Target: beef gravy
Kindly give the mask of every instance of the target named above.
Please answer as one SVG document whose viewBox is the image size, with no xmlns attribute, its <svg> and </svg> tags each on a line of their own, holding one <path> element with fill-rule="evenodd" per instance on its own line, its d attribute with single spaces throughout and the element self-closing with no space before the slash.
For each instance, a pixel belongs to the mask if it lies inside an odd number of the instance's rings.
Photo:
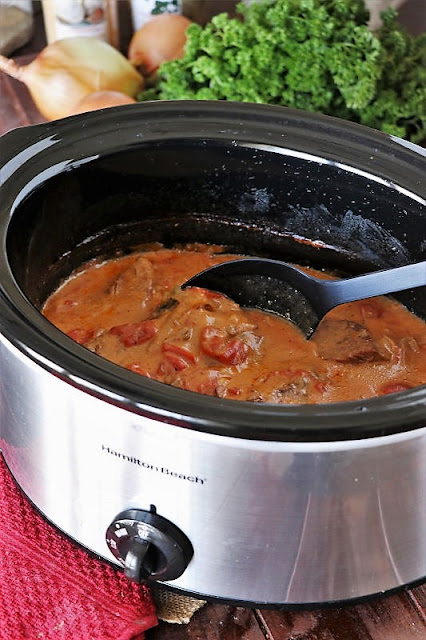
<svg viewBox="0 0 426 640">
<path fill-rule="evenodd" d="M 182 283 L 205 268 L 237 256 L 218 253 L 221 248 L 189 244 L 185 249 L 166 249 L 158 247 L 102 262 L 91 261 L 73 274 L 45 303 L 42 313 L 55 325 L 73 339 L 103 357 L 143 376 L 185 389 L 229 399 L 288 404 L 325 403 L 367 398 L 426 384 L 426 323 L 390 298 L 375 298 L 343 305 L 328 313 L 311 339 L 307 341 L 295 325 L 275 314 L 240 307 L 223 295 L 199 288 L 179 289 Z M 321 278 L 324 274 L 308 270 Z"/>
</svg>

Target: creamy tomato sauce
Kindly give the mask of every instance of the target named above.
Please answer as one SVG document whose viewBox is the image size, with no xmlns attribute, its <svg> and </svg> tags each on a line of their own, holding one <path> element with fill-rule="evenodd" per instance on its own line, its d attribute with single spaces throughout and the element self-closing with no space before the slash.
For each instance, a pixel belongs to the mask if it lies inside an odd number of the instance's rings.
<svg viewBox="0 0 426 640">
<path fill-rule="evenodd" d="M 136 373 L 177 387 L 223 398 L 287 404 L 323 403 L 365 398 L 395 392 L 426 383 L 426 324 L 391 298 L 376 298 L 343 305 L 327 314 L 312 338 L 308 341 L 294 324 L 274 314 L 242 308 L 224 296 L 201 288 L 179 289 L 182 283 L 205 268 L 236 256 L 218 253 L 219 247 L 189 245 L 182 250 L 157 247 L 99 263 L 95 261 L 87 264 L 71 276 L 46 302 L 42 312 L 56 326 L 75 340 L 99 355 Z"/>
</svg>

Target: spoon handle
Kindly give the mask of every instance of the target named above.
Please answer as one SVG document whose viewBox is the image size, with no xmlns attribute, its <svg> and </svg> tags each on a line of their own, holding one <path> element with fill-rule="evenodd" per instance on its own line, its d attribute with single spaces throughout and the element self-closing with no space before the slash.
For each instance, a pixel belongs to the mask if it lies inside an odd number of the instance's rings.
<svg viewBox="0 0 426 640">
<path fill-rule="evenodd" d="M 335 306 L 343 303 L 419 287 L 426 286 L 426 261 L 418 263 L 411 264 L 395 268 L 382 270 L 355 277 L 345 279 L 341 281 L 332 281 L 328 282 L 328 296 L 329 302 Z"/>
</svg>

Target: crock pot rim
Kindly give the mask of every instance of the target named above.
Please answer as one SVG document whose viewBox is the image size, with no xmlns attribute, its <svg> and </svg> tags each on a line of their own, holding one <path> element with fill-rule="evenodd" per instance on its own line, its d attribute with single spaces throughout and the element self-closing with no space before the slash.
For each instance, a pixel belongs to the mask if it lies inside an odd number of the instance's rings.
<svg viewBox="0 0 426 640">
<path fill-rule="evenodd" d="M 343 403 L 316 405 L 270 405 L 218 399 L 171 387 L 155 381 L 142 379 L 137 375 L 107 361 L 76 344 L 47 322 L 22 294 L 34 314 L 34 325 L 30 326 L 21 309 L 16 316 L 16 309 L 6 297 L 1 296 L 7 311 L 3 320 L 5 327 L 4 335 L 24 353 L 43 367 L 85 391 L 136 413 L 142 413 L 201 431 L 248 439 L 287 441 L 315 441 L 359 439 L 401 432 L 426 426 L 426 386 L 379 398 Z M 80 122 L 85 131 L 92 126 L 91 132 L 86 141 L 96 138 L 97 132 L 114 119 L 114 111 L 127 108 L 125 126 L 130 126 L 139 112 L 161 120 L 161 116 L 181 119 L 187 117 L 198 119 L 206 115 L 218 124 L 223 117 L 234 117 L 236 124 L 245 118 L 258 120 L 261 113 L 265 120 L 280 118 L 306 131 L 306 127 L 327 139 L 332 131 L 350 139 L 362 146 L 375 144 L 374 154 L 397 156 L 408 166 L 415 160 L 419 164 L 410 183 L 410 188 L 425 189 L 419 178 L 424 161 L 424 150 L 414 145 L 360 125 L 327 116 L 267 105 L 256 105 L 245 103 L 218 103 L 185 101 L 184 112 L 180 100 L 161 103 L 146 103 L 86 114 L 10 132 L 15 144 L 25 147 L 62 134 L 65 141 L 70 130 L 75 132 Z M 315 423 L 307 425 L 308 419 Z"/>
<path fill-rule="evenodd" d="M 365 151 L 370 151 L 369 163 L 374 165 L 379 157 L 384 161 L 388 157 L 393 162 L 397 157 L 401 167 L 405 163 L 404 179 L 410 181 L 410 187 L 423 190 L 423 201 L 426 201 L 426 180 L 424 174 L 426 149 L 413 143 L 357 123 L 324 114 L 288 108 L 284 106 L 226 101 L 169 100 L 165 101 L 148 101 L 131 105 L 124 105 L 77 115 L 50 122 L 12 129 L 0 137 L 2 143 L 25 148 L 30 144 L 34 149 L 34 153 L 44 153 L 43 141 L 53 145 L 58 142 L 64 143 L 63 148 L 70 142 L 70 134 L 83 133 L 77 140 L 80 145 L 97 143 L 100 150 L 104 150 L 105 125 L 111 126 L 107 134 L 116 135 L 118 146 L 126 131 L 139 121 L 140 126 L 153 125 L 153 132 L 148 127 L 144 133 L 136 135 L 135 144 L 139 144 L 145 140 L 160 139 L 171 134 L 163 129 L 165 123 L 174 120 L 180 125 L 174 132 L 179 137 L 179 130 L 187 119 L 192 125 L 204 119 L 205 123 L 197 135 L 190 130 L 194 138 L 203 138 L 204 127 L 218 126 L 225 119 L 229 127 L 226 131 L 216 130 L 217 140 L 229 140 L 232 133 L 248 135 L 243 126 L 248 125 L 256 130 L 263 128 L 263 133 L 281 133 L 281 144 L 285 144 L 288 134 L 279 130 L 285 125 L 295 136 L 291 150 L 298 150 L 298 135 L 305 139 L 310 136 L 313 144 L 316 138 L 337 145 L 343 153 L 349 143 L 355 148 L 359 146 Z M 8 158 L 7 147 L 1 162 L 2 172 L 9 159 L 14 159 L 15 152 Z M 124 111 L 127 117 L 118 124 L 114 123 L 115 115 Z M 278 143 L 271 138 L 266 144 L 277 147 Z M 355 168 L 358 159 L 351 156 Z M 363 161 L 367 162 L 367 157 L 363 155 Z M 113 151 L 120 151 L 119 146 Z"/>
</svg>

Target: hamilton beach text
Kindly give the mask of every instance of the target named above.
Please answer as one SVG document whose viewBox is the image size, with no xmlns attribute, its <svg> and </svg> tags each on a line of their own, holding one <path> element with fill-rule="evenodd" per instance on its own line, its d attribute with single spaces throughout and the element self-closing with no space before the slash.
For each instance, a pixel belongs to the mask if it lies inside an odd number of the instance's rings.
<svg viewBox="0 0 426 640">
<path fill-rule="evenodd" d="M 145 461 L 143 461 L 136 457 L 127 455 L 116 451 L 102 444 L 102 451 L 110 454 L 120 459 L 139 466 L 142 468 L 169 476 L 173 478 L 185 480 L 192 483 L 204 485 L 206 483 L 206 479 L 195 475 L 189 475 L 176 472 L 165 467 L 155 465 Z"/>
</svg>

